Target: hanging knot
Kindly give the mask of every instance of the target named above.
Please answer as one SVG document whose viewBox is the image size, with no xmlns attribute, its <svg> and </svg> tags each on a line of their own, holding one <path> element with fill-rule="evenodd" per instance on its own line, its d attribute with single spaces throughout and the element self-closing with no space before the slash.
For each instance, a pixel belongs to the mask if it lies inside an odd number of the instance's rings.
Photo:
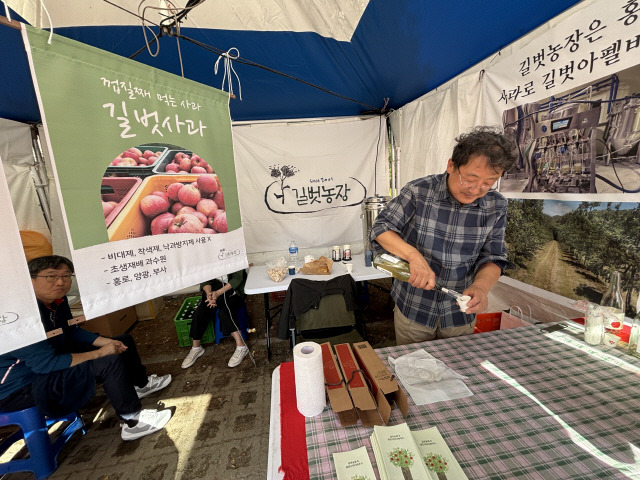
<svg viewBox="0 0 640 480">
<path fill-rule="evenodd" d="M 241 89 L 241 83 L 238 75 L 233 67 L 232 61 L 240 58 L 238 48 L 232 47 L 226 52 L 221 53 L 214 66 L 214 74 L 216 74 L 217 76 L 219 64 L 221 59 L 224 59 L 224 70 L 221 88 L 224 92 L 224 87 L 226 82 L 228 83 L 229 93 L 234 99 L 232 80 L 232 73 L 236 77 L 238 84 L 240 100 L 242 100 Z"/>
</svg>

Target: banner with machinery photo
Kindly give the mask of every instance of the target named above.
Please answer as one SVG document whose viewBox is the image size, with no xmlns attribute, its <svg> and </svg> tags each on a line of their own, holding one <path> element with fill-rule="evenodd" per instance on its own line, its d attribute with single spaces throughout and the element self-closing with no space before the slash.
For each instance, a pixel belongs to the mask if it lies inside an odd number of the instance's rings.
<svg viewBox="0 0 640 480">
<path fill-rule="evenodd" d="M 516 140 L 518 160 L 499 182 L 498 190 L 509 198 L 507 237 L 510 258 L 518 268 L 507 272 L 508 276 L 568 298 L 600 302 L 613 271 L 620 271 L 627 316 L 634 316 L 640 280 L 640 231 L 638 225 L 640 211 L 640 4 L 624 0 L 598 0 L 573 9 L 572 13 L 504 58 L 487 67 L 482 77 L 486 123 L 501 125 Z"/>
<path fill-rule="evenodd" d="M 598 1 L 579 9 L 544 35 L 535 39 L 509 56 L 498 61 L 484 72 L 485 92 L 484 98 L 488 123 L 500 124 L 516 139 L 518 146 L 518 161 L 502 180 L 498 190 L 515 197 L 521 194 L 598 194 L 598 200 L 638 201 L 640 197 L 640 170 L 638 145 L 640 141 L 640 8 L 636 2 L 616 0 L 611 2 Z"/>
</svg>

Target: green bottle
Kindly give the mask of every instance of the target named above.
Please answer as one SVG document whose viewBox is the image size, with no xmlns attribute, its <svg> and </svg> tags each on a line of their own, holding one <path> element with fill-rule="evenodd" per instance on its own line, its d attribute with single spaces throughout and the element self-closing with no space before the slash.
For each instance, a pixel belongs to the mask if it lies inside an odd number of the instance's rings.
<svg viewBox="0 0 640 480">
<path fill-rule="evenodd" d="M 387 253 L 377 254 L 373 260 L 373 267 L 390 275 L 394 278 L 403 281 L 408 281 L 410 276 L 410 270 L 409 265 L 406 261 Z"/>
</svg>

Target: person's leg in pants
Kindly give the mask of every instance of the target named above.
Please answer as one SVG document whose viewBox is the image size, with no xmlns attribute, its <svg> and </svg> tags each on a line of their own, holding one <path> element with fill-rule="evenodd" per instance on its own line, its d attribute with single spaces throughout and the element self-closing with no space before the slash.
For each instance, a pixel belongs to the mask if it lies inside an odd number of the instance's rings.
<svg viewBox="0 0 640 480">
<path fill-rule="evenodd" d="M 207 295 L 203 292 L 200 302 L 194 313 L 194 315 L 190 327 L 190 337 L 192 340 L 192 347 L 191 349 L 183 361 L 181 367 L 184 369 L 191 367 L 195 363 L 198 358 L 204 354 L 204 349 L 201 345 L 201 341 L 208 325 L 215 317 L 217 307 L 211 307 L 206 304 Z"/>
<path fill-rule="evenodd" d="M 112 338 L 120 341 L 127 346 L 126 351 L 119 355 L 125 364 L 125 368 L 134 385 L 138 387 L 144 387 L 147 383 L 148 379 L 146 367 L 144 366 L 137 350 L 137 347 L 134 340 L 130 334 L 124 334 Z"/>
<path fill-rule="evenodd" d="M 234 353 L 228 363 L 228 366 L 232 368 L 239 365 L 248 353 L 248 348 L 245 344 L 240 331 L 239 319 L 238 312 L 244 301 L 239 295 L 233 295 L 229 296 L 225 294 L 223 297 L 218 300 L 218 316 L 220 320 L 220 328 L 224 336 L 230 335 L 235 339 L 236 347 Z"/>
<path fill-rule="evenodd" d="M 109 355 L 91 361 L 94 373 L 97 380 L 102 382 L 107 396 L 117 415 L 121 417 L 125 415 L 129 416 L 140 412 L 141 408 L 141 403 L 136 392 L 133 381 L 127 370 L 126 363 L 121 355 Z"/>
<path fill-rule="evenodd" d="M 394 326 L 396 338 L 396 345 L 401 345 L 432 340 L 436 337 L 436 328 L 430 328 L 412 321 L 405 317 L 400 311 L 396 305 L 394 308 Z"/>
<path fill-rule="evenodd" d="M 209 323 L 215 319 L 216 309 L 219 307 L 210 307 L 206 302 L 207 296 L 203 291 L 202 297 L 198 306 L 195 311 L 190 327 L 190 337 L 193 341 L 193 348 L 197 348 L 200 347 L 202 337 Z"/>
</svg>

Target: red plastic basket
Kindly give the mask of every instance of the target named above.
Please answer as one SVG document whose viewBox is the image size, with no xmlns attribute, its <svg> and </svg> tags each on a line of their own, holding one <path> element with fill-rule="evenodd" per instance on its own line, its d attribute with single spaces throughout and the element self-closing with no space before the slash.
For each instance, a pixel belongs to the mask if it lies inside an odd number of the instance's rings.
<svg viewBox="0 0 640 480">
<path fill-rule="evenodd" d="M 113 191 L 113 193 L 101 193 L 102 200 L 106 202 L 113 201 L 118 202 L 118 204 L 105 219 L 106 226 L 109 227 L 116 217 L 121 212 L 137 189 L 142 182 L 142 179 L 137 177 L 103 177 L 101 184 L 102 187 L 110 187 Z"/>
</svg>

